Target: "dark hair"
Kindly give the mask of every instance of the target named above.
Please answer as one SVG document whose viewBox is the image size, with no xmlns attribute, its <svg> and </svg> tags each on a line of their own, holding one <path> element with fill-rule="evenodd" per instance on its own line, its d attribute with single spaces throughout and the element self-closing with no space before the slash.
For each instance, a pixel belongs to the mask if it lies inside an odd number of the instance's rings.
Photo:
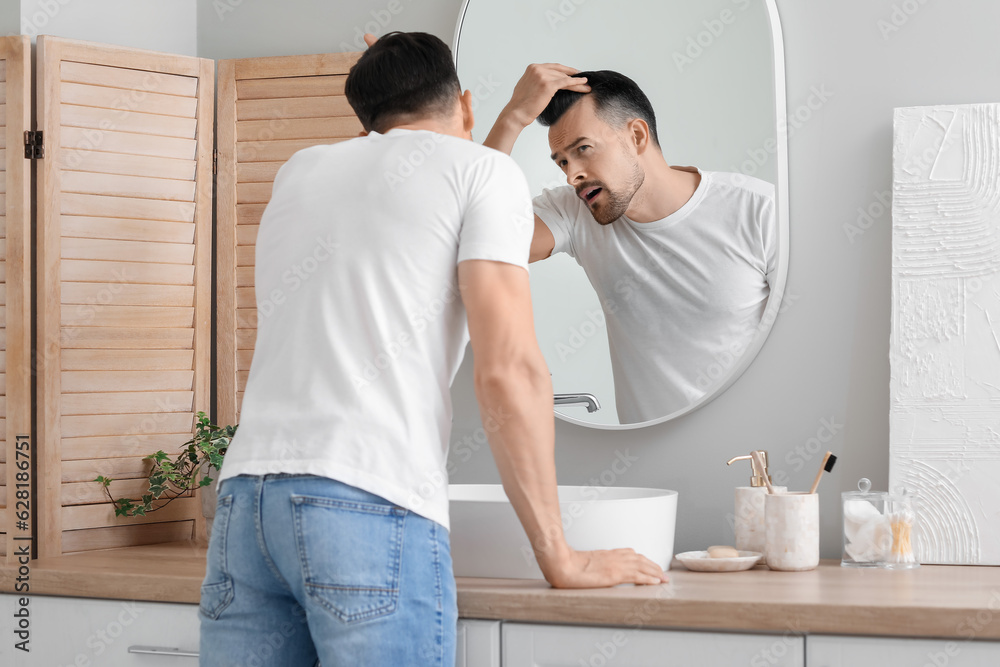
<svg viewBox="0 0 1000 667">
<path fill-rule="evenodd" d="M 387 33 L 368 48 L 350 70 L 345 83 L 345 95 L 366 131 L 381 132 L 395 121 L 414 116 L 423 117 L 448 113 L 461 91 L 451 51 L 447 45 L 436 36 L 422 32 L 396 32 Z"/>
<path fill-rule="evenodd" d="M 587 78 L 586 84 L 591 87 L 591 93 L 583 93 L 562 89 L 558 90 L 537 119 L 542 125 L 547 127 L 556 123 L 566 112 L 572 106 L 584 96 L 589 94 L 593 98 L 597 115 L 609 124 L 618 127 L 636 118 L 647 122 L 654 143 L 659 146 L 654 112 L 650 101 L 634 81 L 622 74 L 608 70 L 581 72 L 572 76 Z"/>
</svg>

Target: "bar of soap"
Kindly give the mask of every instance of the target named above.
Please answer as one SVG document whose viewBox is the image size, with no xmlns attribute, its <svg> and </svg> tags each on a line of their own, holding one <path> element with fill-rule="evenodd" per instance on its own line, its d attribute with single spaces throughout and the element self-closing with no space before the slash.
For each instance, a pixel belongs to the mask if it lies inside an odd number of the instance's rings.
<svg viewBox="0 0 1000 667">
<path fill-rule="evenodd" d="M 711 546 L 706 550 L 710 558 L 735 558 L 739 557 L 739 552 L 734 548 L 730 546 Z"/>
</svg>

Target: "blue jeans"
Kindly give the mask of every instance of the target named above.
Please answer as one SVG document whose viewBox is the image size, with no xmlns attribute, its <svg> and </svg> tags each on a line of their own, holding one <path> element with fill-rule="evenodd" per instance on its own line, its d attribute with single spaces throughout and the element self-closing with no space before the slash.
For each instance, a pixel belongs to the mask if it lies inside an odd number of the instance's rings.
<svg viewBox="0 0 1000 667">
<path fill-rule="evenodd" d="M 280 473 L 260 476 L 240 475 L 219 482 L 217 510 L 208 547 L 207 568 L 200 599 L 200 664 L 204 667 L 316 667 L 357 667 L 454 666 L 457 606 L 448 532 L 435 522 L 357 488 L 320 476 Z"/>
</svg>

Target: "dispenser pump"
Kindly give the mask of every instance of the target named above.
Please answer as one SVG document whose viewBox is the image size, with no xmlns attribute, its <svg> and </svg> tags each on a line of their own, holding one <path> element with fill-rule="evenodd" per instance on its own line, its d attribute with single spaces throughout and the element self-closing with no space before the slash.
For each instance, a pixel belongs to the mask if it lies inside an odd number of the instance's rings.
<svg viewBox="0 0 1000 667">
<path fill-rule="evenodd" d="M 754 450 L 759 453 L 761 461 L 764 467 L 763 470 L 759 470 L 757 465 L 752 455 L 747 455 L 735 457 L 728 461 L 726 465 L 731 465 L 733 462 L 741 460 L 750 460 L 753 474 L 750 485 L 753 487 L 761 487 L 766 485 L 765 476 L 768 481 L 772 481 L 767 469 L 768 463 L 768 456 L 766 450 Z"/>
</svg>

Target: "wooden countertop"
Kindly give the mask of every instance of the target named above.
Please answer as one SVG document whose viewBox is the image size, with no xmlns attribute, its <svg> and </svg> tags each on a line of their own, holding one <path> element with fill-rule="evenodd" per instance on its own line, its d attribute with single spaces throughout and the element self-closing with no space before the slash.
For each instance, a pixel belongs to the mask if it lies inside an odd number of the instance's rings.
<svg viewBox="0 0 1000 667">
<path fill-rule="evenodd" d="M 807 633 L 1000 639 L 1000 567 L 953 566 L 924 566 L 912 571 L 864 570 L 841 568 L 838 561 L 823 561 L 817 570 L 798 573 L 770 571 L 763 567 L 740 573 L 700 573 L 688 571 L 675 562 L 669 583 L 657 586 L 626 586 L 609 589 L 554 590 L 541 580 L 458 579 L 459 616 L 469 618 L 641 627 L 755 631 L 802 634 Z M 30 594 L 198 603 L 205 566 L 205 545 L 192 542 L 174 543 L 93 551 L 30 562 Z M 0 567 L 0 592 L 13 592 L 18 574 L 15 565 Z"/>
</svg>

